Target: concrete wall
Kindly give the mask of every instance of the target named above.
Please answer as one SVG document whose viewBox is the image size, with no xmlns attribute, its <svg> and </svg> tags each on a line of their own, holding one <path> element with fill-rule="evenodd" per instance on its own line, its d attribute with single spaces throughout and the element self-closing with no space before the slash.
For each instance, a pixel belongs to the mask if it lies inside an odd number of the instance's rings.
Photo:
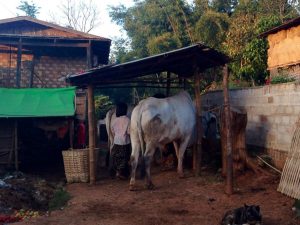
<svg viewBox="0 0 300 225">
<path fill-rule="evenodd" d="M 246 143 L 252 146 L 265 149 L 273 159 L 275 165 L 279 168 L 283 167 L 289 149 L 300 111 L 300 84 L 290 83 L 285 84 L 269 85 L 264 87 L 230 90 L 230 101 L 231 105 L 247 112 L 248 120 L 246 131 Z M 222 105 L 223 103 L 223 91 L 213 91 L 202 96 L 202 102 L 204 109 L 211 108 Z"/>
</svg>

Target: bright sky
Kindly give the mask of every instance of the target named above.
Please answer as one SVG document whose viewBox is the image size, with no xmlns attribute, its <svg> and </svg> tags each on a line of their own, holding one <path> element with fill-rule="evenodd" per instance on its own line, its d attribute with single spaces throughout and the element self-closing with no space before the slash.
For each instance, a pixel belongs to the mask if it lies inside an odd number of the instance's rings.
<svg viewBox="0 0 300 225">
<path fill-rule="evenodd" d="M 91 33 L 100 36 L 108 38 L 113 39 L 114 36 L 121 36 L 120 27 L 115 24 L 111 22 L 108 13 L 108 6 L 113 5 L 115 6 L 120 4 L 120 3 L 125 5 L 128 7 L 133 5 L 133 0 L 95 0 L 94 2 L 96 3 L 100 12 L 101 23 L 98 27 L 91 31 Z M 51 21 L 50 12 L 58 12 L 58 6 L 64 1 L 60 0 L 28 0 L 29 3 L 33 1 L 36 5 L 41 7 L 40 13 L 37 17 L 38 19 L 47 21 Z M 21 16 L 21 12 L 15 8 L 19 5 L 20 1 L 21 0 L 0 0 L 0 19 L 9 18 L 17 16 L 18 12 Z M 59 21 L 59 17 L 57 20 Z"/>
</svg>

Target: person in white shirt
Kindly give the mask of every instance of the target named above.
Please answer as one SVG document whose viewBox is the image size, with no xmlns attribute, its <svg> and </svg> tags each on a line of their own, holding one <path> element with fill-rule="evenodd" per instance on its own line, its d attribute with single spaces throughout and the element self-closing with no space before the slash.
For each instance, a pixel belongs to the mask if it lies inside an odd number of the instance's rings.
<svg viewBox="0 0 300 225">
<path fill-rule="evenodd" d="M 116 106 L 116 119 L 113 121 L 112 126 L 112 132 L 114 136 L 114 145 L 112 149 L 111 155 L 112 159 L 112 166 L 116 173 L 116 177 L 120 179 L 126 179 L 129 175 L 129 162 L 131 153 L 130 132 L 130 120 L 127 116 L 127 105 L 124 103 L 118 103 Z"/>
</svg>

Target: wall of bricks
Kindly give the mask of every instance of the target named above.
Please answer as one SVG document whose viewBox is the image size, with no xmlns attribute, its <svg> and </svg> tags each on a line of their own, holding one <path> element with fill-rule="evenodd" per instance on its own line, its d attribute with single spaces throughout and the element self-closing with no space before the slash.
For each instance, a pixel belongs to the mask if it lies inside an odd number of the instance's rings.
<svg viewBox="0 0 300 225">
<path fill-rule="evenodd" d="M 63 79 L 66 75 L 80 72 L 86 69 L 86 57 L 58 57 L 42 56 L 35 59 L 34 75 L 33 82 L 33 87 L 42 87 L 49 88 L 64 87 L 67 85 Z M 0 53 L 0 87 L 16 87 L 16 63 L 17 59 L 16 54 Z M 29 87 L 31 70 L 32 55 L 22 54 L 21 79 L 21 87 Z"/>
<path fill-rule="evenodd" d="M 36 76 L 34 80 L 34 87 L 51 87 L 49 88 L 58 87 L 63 87 L 67 84 L 61 79 L 69 74 L 73 74 L 78 73 L 86 69 L 86 57 L 53 57 L 43 56 L 38 59 L 35 66 L 35 70 Z M 37 75 L 39 78 L 41 79 L 37 79 Z"/>
<path fill-rule="evenodd" d="M 300 84 L 292 83 L 270 85 L 262 87 L 243 89 L 230 90 L 230 102 L 232 106 L 247 112 L 248 120 L 246 131 L 246 143 L 251 146 L 263 149 L 271 156 L 275 164 L 278 168 L 282 169 L 288 152 L 290 147 L 293 135 L 300 113 Z M 216 107 L 223 104 L 223 91 L 214 91 L 203 95 L 202 102 L 204 109 Z"/>
</svg>

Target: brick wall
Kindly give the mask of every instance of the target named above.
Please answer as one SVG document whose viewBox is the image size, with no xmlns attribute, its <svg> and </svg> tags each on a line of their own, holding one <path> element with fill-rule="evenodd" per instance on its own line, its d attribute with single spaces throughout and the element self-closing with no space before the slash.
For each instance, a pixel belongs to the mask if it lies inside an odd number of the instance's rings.
<svg viewBox="0 0 300 225">
<path fill-rule="evenodd" d="M 64 77 L 69 74 L 74 74 L 86 69 L 86 61 L 85 57 L 50 57 L 44 56 L 36 60 L 38 61 L 35 66 L 35 72 L 40 79 L 40 80 L 35 77 L 34 82 L 34 87 L 62 87 L 66 86 L 66 83 L 60 79 Z"/>
<path fill-rule="evenodd" d="M 246 143 L 249 145 L 264 149 L 269 153 L 277 167 L 282 169 L 290 146 L 293 135 L 300 112 L 300 84 L 292 83 L 288 83 L 284 84 L 270 85 L 264 87 L 230 90 L 230 99 L 231 105 L 247 112 L 248 120 L 246 131 Z M 204 108 L 210 108 L 222 105 L 223 103 L 223 91 L 213 91 L 202 96 L 202 103 Z"/>
<path fill-rule="evenodd" d="M 35 63 L 34 72 L 33 87 L 45 87 L 50 88 L 61 87 L 65 87 L 66 83 L 61 78 L 69 74 L 74 74 L 86 69 L 86 57 L 57 57 L 43 56 L 35 59 Z M 16 54 L 0 53 L 0 87 L 16 87 L 16 64 L 17 58 Z M 31 70 L 32 55 L 22 54 L 21 79 L 21 87 L 29 87 Z"/>
</svg>

